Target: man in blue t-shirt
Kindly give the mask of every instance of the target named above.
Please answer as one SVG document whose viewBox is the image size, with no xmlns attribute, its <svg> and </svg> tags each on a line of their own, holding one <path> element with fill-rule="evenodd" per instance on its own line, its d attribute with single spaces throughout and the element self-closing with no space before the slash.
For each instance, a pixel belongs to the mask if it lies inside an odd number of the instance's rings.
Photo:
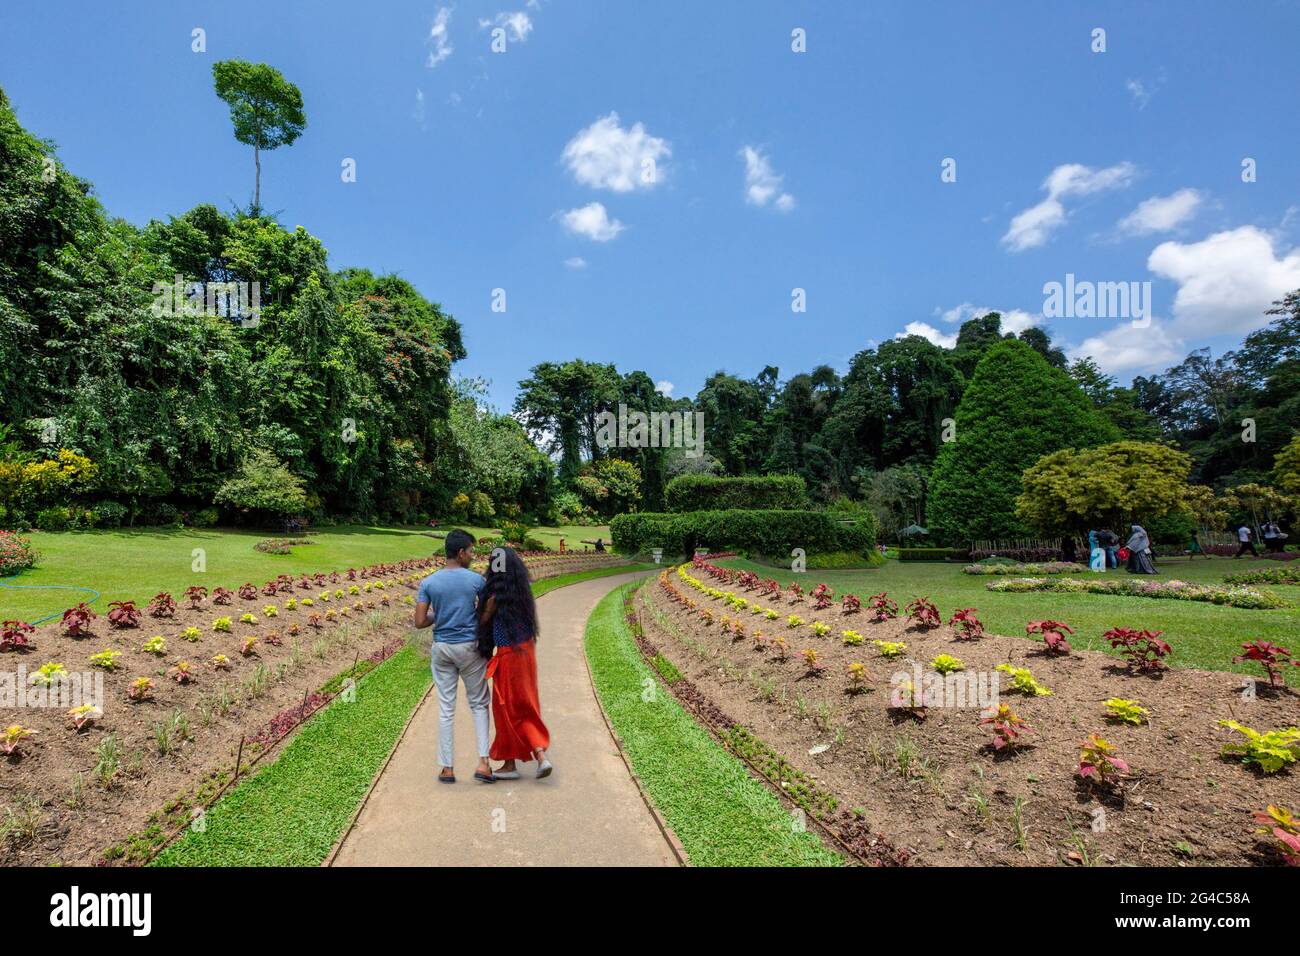
<svg viewBox="0 0 1300 956">
<path fill-rule="evenodd" d="M 448 533 L 445 540 L 446 566 L 421 582 L 414 614 L 415 628 L 433 627 L 432 669 L 440 710 L 439 756 L 442 767 L 438 780 L 445 783 L 454 783 L 454 721 L 459 680 L 463 681 L 474 724 L 479 758 L 475 778 L 486 783 L 496 782 L 489 764 L 489 709 L 490 689 L 485 674 L 488 660 L 479 654 L 476 639 L 478 599 L 485 585 L 485 577 L 469 569 L 473 560 L 475 539 L 465 531 L 457 529 Z"/>
</svg>

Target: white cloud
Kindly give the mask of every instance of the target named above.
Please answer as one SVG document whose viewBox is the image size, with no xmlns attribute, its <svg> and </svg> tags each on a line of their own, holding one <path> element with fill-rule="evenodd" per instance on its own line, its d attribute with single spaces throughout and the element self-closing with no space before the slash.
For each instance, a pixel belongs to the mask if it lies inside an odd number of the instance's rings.
<svg viewBox="0 0 1300 956">
<path fill-rule="evenodd" d="M 578 183 L 596 188 L 627 192 L 640 188 L 652 188 L 662 178 L 661 161 L 671 156 L 671 146 L 666 140 L 648 134 L 640 121 L 627 130 L 620 127 L 618 113 L 611 112 L 577 133 L 564 148 L 562 158 Z"/>
<path fill-rule="evenodd" d="M 433 46 L 426 61 L 426 66 L 430 68 L 435 67 L 450 56 L 455 51 L 449 40 L 448 29 L 452 11 L 451 7 L 441 7 L 437 11 L 426 42 Z"/>
<path fill-rule="evenodd" d="M 422 128 L 426 126 L 426 118 L 425 97 L 422 89 L 417 88 L 416 93 L 412 116 Z"/>
<path fill-rule="evenodd" d="M 1078 346 L 1066 349 L 1070 360 L 1091 356 L 1105 372 L 1118 374 L 1124 372 L 1135 373 L 1165 368 L 1177 363 L 1185 354 L 1182 343 L 1171 330 L 1169 323 L 1154 318 L 1146 328 L 1139 328 L 1128 322 L 1117 325 L 1085 340 Z"/>
<path fill-rule="evenodd" d="M 1152 197 L 1142 202 L 1117 225 L 1121 233 L 1127 235 L 1144 235 L 1172 231 L 1193 217 L 1203 200 L 1203 196 L 1196 190 L 1188 188 L 1163 197 Z"/>
<path fill-rule="evenodd" d="M 605 242 L 613 239 L 626 228 L 619 220 L 610 218 L 605 207 L 600 202 L 592 202 L 586 206 L 569 210 L 561 215 L 561 220 L 566 229 L 575 234 L 583 236 L 594 241 Z"/>
<path fill-rule="evenodd" d="M 479 27 L 485 29 L 495 25 L 503 27 L 507 30 L 507 38 L 513 42 L 525 42 L 534 27 L 531 19 L 524 11 L 500 12 L 493 19 L 479 18 Z"/>
<path fill-rule="evenodd" d="M 660 380 L 655 384 L 656 391 L 665 396 L 666 397 L 671 397 L 675 387 L 672 382 L 665 380 Z"/>
<path fill-rule="evenodd" d="M 1078 164 L 1064 164 L 1055 168 L 1044 181 L 1041 188 L 1047 193 L 1047 198 L 1015 215 L 1001 241 L 1015 253 L 1043 245 L 1050 237 L 1051 233 L 1065 223 L 1067 215 L 1062 199 L 1084 196 L 1101 191 L 1127 186 L 1136 174 L 1136 169 L 1131 163 L 1123 162 L 1110 167 L 1093 168 Z"/>
<path fill-rule="evenodd" d="M 564 261 L 564 265 L 569 269 L 578 270 L 585 269 L 588 264 L 584 258 L 580 257 L 570 257 Z"/>
<path fill-rule="evenodd" d="M 1275 251 L 1275 237 L 1254 226 L 1244 226 L 1219 232 L 1193 244 L 1167 240 L 1150 253 L 1147 265 L 1154 274 L 1178 283 L 1172 310 L 1178 333 L 1184 336 L 1202 336 L 1223 333 L 1241 336 L 1268 323 L 1265 311 L 1272 302 L 1300 286 L 1300 247 Z"/>
<path fill-rule="evenodd" d="M 781 191 L 784 177 L 775 173 L 768 157 L 755 147 L 746 145 L 739 152 L 745 163 L 745 189 L 746 201 L 752 205 L 764 207 L 773 201 L 776 208 L 783 212 L 789 212 L 795 207 L 796 201 L 791 194 Z"/>
<path fill-rule="evenodd" d="M 955 346 L 957 338 L 957 333 L 945 334 L 938 329 L 928 323 L 913 321 L 906 325 L 904 331 L 895 334 L 895 339 L 902 338 L 911 335 L 918 335 L 928 340 L 934 345 L 949 349 Z"/>
</svg>

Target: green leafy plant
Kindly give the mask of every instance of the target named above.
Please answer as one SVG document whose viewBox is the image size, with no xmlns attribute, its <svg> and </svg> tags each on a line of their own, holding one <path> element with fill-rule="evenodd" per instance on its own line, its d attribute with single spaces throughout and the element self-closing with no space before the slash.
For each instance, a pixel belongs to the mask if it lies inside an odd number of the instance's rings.
<svg viewBox="0 0 1300 956">
<path fill-rule="evenodd" d="M 848 680 L 848 693 L 857 694 L 863 692 L 871 679 L 864 664 L 857 662 L 849 662 L 846 667 Z"/>
<path fill-rule="evenodd" d="M 37 732 L 33 729 L 24 727 L 18 724 L 14 724 L 3 728 L 0 732 L 0 754 L 7 756 L 15 754 L 23 741 Z"/>
<path fill-rule="evenodd" d="M 792 614 L 787 617 L 787 626 L 792 629 L 804 625 L 805 621 L 800 616 Z"/>
<path fill-rule="evenodd" d="M 117 669 L 118 665 L 118 659 L 122 656 L 122 652 L 109 649 L 90 655 L 89 660 L 90 666 L 111 672 Z"/>
<path fill-rule="evenodd" d="M 1140 701 L 1113 697 L 1105 701 L 1107 719 L 1134 725 L 1140 725 L 1148 722 L 1149 713 L 1148 709 L 1140 705 Z"/>
<path fill-rule="evenodd" d="M 862 634 L 854 630 L 846 629 L 841 632 L 842 643 L 848 646 L 861 646 L 864 642 L 864 638 Z"/>
<path fill-rule="evenodd" d="M 945 676 L 951 673 L 964 670 L 965 666 L 961 660 L 953 656 L 945 654 L 940 654 L 931 660 L 930 665 L 937 671 Z"/>
<path fill-rule="evenodd" d="M 102 708 L 89 704 L 84 704 L 72 708 L 67 711 L 67 716 L 71 722 L 76 732 L 80 732 L 102 717 L 103 713 Z"/>
<path fill-rule="evenodd" d="M 47 687 L 52 686 L 55 682 L 67 678 L 67 672 L 64 664 L 51 662 L 42 665 L 31 675 L 30 680 L 33 684 Z"/>
<path fill-rule="evenodd" d="M 240 616 L 240 622 L 244 624 L 255 625 L 258 623 L 258 619 L 251 613 L 246 613 Z"/>
<path fill-rule="evenodd" d="M 231 618 L 227 616 L 218 618 L 213 622 L 212 631 L 220 633 L 229 633 L 232 627 Z"/>
<path fill-rule="evenodd" d="M 186 627 L 181 633 L 180 638 L 189 642 L 193 643 L 201 640 L 201 632 L 199 628 L 194 626 Z"/>
<path fill-rule="evenodd" d="M 141 648 L 142 651 L 156 656 L 162 656 L 166 654 L 166 642 L 163 636 L 159 635 L 151 638 L 144 643 Z"/>
<path fill-rule="evenodd" d="M 224 654 L 216 654 L 210 661 L 211 665 L 218 670 L 229 670 L 231 666 L 229 658 Z"/>
<path fill-rule="evenodd" d="M 1262 733 L 1233 720 L 1220 720 L 1219 725 L 1244 735 L 1246 739 L 1241 742 L 1225 744 L 1221 751 L 1225 755 L 1241 755 L 1244 764 L 1257 766 L 1263 773 L 1275 773 L 1285 768 L 1300 758 L 1300 728 L 1293 727 L 1274 729 Z"/>
<path fill-rule="evenodd" d="M 997 665 L 996 670 L 1005 673 L 1011 678 L 1011 690 L 1031 696 L 1049 696 L 1053 692 L 1038 683 L 1028 668 L 1018 668 L 1006 663 Z"/>
<path fill-rule="evenodd" d="M 905 642 L 892 642 L 877 640 L 872 640 L 873 645 L 877 647 L 881 655 L 886 658 L 895 658 L 901 656 L 906 652 L 907 646 Z"/>
</svg>

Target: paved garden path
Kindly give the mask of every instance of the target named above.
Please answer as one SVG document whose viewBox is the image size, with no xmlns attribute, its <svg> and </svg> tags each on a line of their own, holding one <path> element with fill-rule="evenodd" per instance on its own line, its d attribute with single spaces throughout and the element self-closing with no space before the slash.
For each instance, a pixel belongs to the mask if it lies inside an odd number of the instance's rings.
<svg viewBox="0 0 1300 956">
<path fill-rule="evenodd" d="M 556 770 L 547 780 L 535 780 L 533 763 L 519 764 L 523 779 L 486 785 L 472 779 L 475 763 L 472 723 L 461 686 L 456 724 L 456 785 L 437 784 L 438 707 L 435 694 L 426 698 L 333 861 L 333 865 L 433 866 L 440 865 L 676 865 L 676 860 L 624 764 L 604 722 L 588 676 L 583 645 L 584 626 L 593 608 L 608 591 L 641 575 L 633 574 L 601 578 L 559 588 L 538 599 L 541 633 L 538 645 L 539 686 L 543 716 L 552 735 L 551 758 Z"/>
</svg>

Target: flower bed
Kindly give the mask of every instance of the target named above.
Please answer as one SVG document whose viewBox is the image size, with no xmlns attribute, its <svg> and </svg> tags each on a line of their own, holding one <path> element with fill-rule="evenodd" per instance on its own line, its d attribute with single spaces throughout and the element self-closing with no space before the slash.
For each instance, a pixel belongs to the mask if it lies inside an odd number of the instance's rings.
<svg viewBox="0 0 1300 956">
<path fill-rule="evenodd" d="M 1276 841 L 1259 832 L 1256 814 L 1295 811 L 1296 758 L 1300 758 L 1294 691 L 1265 685 L 1263 672 L 1245 695 L 1240 674 L 1167 668 L 1163 660 L 1179 650 L 1155 633 L 1117 627 L 1109 636 L 1128 650 L 1125 659 L 1069 647 L 1070 627 L 1061 621 L 1027 621 L 1046 641 L 1006 640 L 960 626 L 975 618 L 974 609 L 937 608 L 946 627 L 886 614 L 876 619 L 835 604 L 818 610 L 813 595 L 769 590 L 755 575 L 696 562 L 641 588 L 642 618 L 657 653 L 706 700 L 752 731 L 843 807 L 860 807 L 864 825 L 911 853 L 910 863 L 925 865 L 1177 865 L 1274 865 L 1285 861 Z M 1000 678 L 998 707 L 931 696 L 942 670 L 968 689 L 981 678 Z M 791 604 L 798 605 L 798 625 L 789 625 Z"/>
<path fill-rule="evenodd" d="M 1229 587 L 1197 584 L 1176 580 L 1161 581 L 1126 578 L 1094 579 L 1025 577 L 989 583 L 985 586 L 990 591 L 1019 593 L 1036 591 L 1066 593 L 1082 593 L 1198 601 L 1244 609 L 1269 610 L 1290 607 L 1289 603 L 1271 592 L 1241 586 Z"/>
<path fill-rule="evenodd" d="M 963 573 L 971 575 L 993 575 L 997 576 L 1014 575 L 1046 575 L 1083 573 L 1088 571 L 1087 567 L 1076 562 L 1050 562 L 1042 564 L 1028 563 L 994 564 L 976 564 L 968 565 L 963 568 Z"/>
<path fill-rule="evenodd" d="M 1225 576 L 1224 580 L 1226 584 L 1233 585 L 1271 584 L 1276 585 L 1300 585 L 1300 566 L 1290 566 L 1279 568 L 1237 573 Z"/>
</svg>

